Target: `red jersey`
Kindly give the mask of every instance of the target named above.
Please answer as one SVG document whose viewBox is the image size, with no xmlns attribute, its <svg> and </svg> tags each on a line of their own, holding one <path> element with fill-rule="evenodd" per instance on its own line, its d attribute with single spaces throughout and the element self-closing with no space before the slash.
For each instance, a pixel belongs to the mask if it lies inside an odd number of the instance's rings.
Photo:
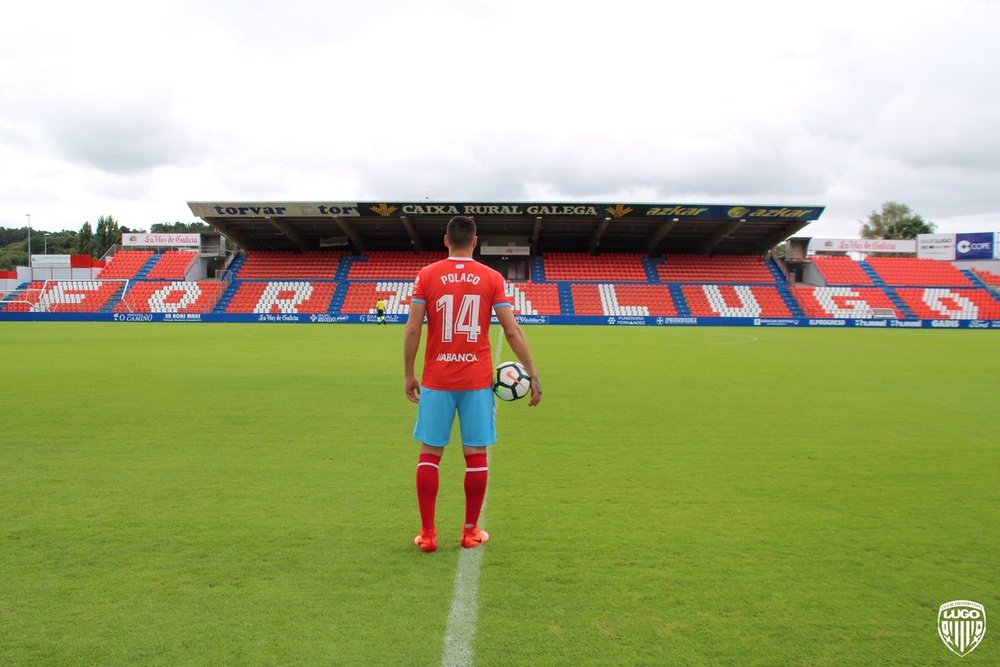
<svg viewBox="0 0 1000 667">
<path fill-rule="evenodd" d="M 494 307 L 510 307 L 505 292 L 505 280 L 500 273 L 472 259 L 451 257 L 424 267 L 417 275 L 412 301 L 425 303 L 428 325 L 422 384 L 428 388 L 440 390 L 477 390 L 492 387 L 492 364 L 489 328 Z"/>
</svg>

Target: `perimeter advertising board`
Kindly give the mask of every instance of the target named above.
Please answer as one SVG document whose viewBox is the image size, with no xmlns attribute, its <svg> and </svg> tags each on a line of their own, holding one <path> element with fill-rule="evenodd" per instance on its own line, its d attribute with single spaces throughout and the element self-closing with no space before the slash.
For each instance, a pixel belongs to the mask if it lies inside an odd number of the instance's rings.
<svg viewBox="0 0 1000 667">
<path fill-rule="evenodd" d="M 818 318 L 795 317 L 789 318 L 607 316 L 544 316 L 518 315 L 516 320 L 523 325 L 595 325 L 626 327 L 771 327 L 920 329 L 991 329 L 1000 331 L 1000 320 Z M 348 315 L 272 313 L 249 314 L 181 313 L 61 313 L 39 312 L 0 312 L 0 321 L 69 321 L 116 322 L 121 324 L 158 322 L 219 323 L 375 324 L 377 316 L 370 314 L 354 314 Z M 405 324 L 405 316 L 393 315 L 387 318 L 390 323 Z"/>
<path fill-rule="evenodd" d="M 968 260 L 993 259 L 995 255 L 996 244 L 995 239 L 995 234 L 991 232 L 983 233 L 962 233 L 956 234 L 955 255 L 955 260 Z"/>
<path fill-rule="evenodd" d="M 956 241 L 955 234 L 922 234 L 917 236 L 917 257 L 921 258 L 951 261 L 955 259 L 955 247 Z"/>
</svg>

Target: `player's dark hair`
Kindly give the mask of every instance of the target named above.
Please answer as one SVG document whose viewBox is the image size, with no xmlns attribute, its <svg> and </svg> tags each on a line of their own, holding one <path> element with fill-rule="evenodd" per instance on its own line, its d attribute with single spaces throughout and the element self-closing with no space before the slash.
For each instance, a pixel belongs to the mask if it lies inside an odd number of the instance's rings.
<svg viewBox="0 0 1000 667">
<path fill-rule="evenodd" d="M 471 217 L 465 216 L 455 216 L 450 219 L 446 229 L 446 234 L 451 244 L 460 247 L 467 247 L 471 245 L 477 233 L 477 227 L 475 222 Z"/>
</svg>

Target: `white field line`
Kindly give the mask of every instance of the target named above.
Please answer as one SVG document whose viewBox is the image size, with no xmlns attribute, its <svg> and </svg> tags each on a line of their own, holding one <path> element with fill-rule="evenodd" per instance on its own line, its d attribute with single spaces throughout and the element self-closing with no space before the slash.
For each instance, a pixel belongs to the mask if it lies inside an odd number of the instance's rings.
<svg viewBox="0 0 1000 667">
<path fill-rule="evenodd" d="M 474 649 L 476 629 L 478 618 L 478 604 L 479 578 L 485 547 L 479 547 L 472 549 L 462 549 L 459 558 L 454 591 L 444 642 L 441 667 L 471 667 L 474 662 Z"/>
<path fill-rule="evenodd" d="M 474 663 L 474 646 L 478 615 L 479 577 L 485 552 L 485 546 L 472 549 L 461 549 L 459 557 L 452 602 L 444 638 L 441 667 L 471 667 Z M 504 338 L 500 329 L 497 343 L 494 347 L 494 360 L 502 359 L 502 346 Z M 480 527 L 485 526 L 486 510 L 485 498 L 480 518 Z"/>
</svg>

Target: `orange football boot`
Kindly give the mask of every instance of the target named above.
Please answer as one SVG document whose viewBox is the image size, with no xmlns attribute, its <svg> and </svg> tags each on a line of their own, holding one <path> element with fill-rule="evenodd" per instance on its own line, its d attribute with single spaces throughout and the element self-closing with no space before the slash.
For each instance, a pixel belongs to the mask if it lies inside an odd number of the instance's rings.
<svg viewBox="0 0 1000 667">
<path fill-rule="evenodd" d="M 463 532 L 461 546 L 467 549 L 475 548 L 488 542 L 491 536 L 488 533 L 477 526 L 470 528 L 463 528 Z"/>
<path fill-rule="evenodd" d="M 414 544 L 427 553 L 431 553 L 437 550 L 437 534 L 436 530 L 427 531 L 423 530 L 414 538 Z"/>
</svg>

